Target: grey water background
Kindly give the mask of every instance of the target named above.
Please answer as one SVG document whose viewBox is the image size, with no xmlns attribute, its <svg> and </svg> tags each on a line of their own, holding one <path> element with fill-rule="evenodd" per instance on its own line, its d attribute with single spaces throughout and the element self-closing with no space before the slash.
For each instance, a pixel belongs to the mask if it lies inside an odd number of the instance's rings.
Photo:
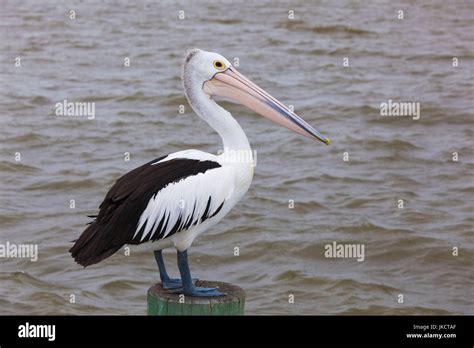
<svg viewBox="0 0 474 348">
<path fill-rule="evenodd" d="M 232 61 L 238 56 L 240 71 L 280 100 L 295 107 L 295 111 L 333 141 L 330 147 L 307 140 L 273 124 L 238 105 L 223 103 L 241 124 L 258 156 L 253 186 L 233 211 L 219 224 L 196 240 L 189 254 L 192 273 L 202 279 L 226 281 L 240 285 L 247 293 L 246 314 L 474 314 L 473 123 L 473 1 L 289 1 L 285 2 L 199 1 L 166 2 L 138 1 L 1 1 L 0 6 L 0 49 L 1 191 L 0 242 L 39 244 L 39 260 L 0 259 L 0 314 L 145 314 L 147 289 L 159 279 L 150 247 L 133 247 L 129 257 L 122 250 L 102 263 L 85 269 L 74 263 L 67 250 L 82 231 L 113 182 L 124 173 L 160 155 L 190 148 L 216 153 L 221 147 L 219 136 L 191 111 L 183 94 L 180 76 L 185 51 L 194 47 L 219 52 Z M 365 244 L 365 260 L 325 258 L 324 247 L 331 242 Z M 55 116 L 55 104 L 64 100 L 95 102 L 96 118 Z M 421 118 L 380 116 L 380 105 L 387 100 L 420 102 Z M 177 274 L 174 251 L 165 253 L 170 273 Z M 70 9 L 76 10 L 76 20 L 68 19 Z M 288 20 L 288 10 L 295 10 L 295 20 Z M 459 152 L 459 162 L 452 162 L 452 152 Z M 186 106 L 186 114 L 178 114 L 179 104 Z M 15 57 L 21 57 L 21 67 L 14 67 Z M 124 67 L 124 57 L 130 57 L 131 67 Z M 452 57 L 459 58 L 459 67 L 452 66 Z M 343 57 L 349 57 L 349 67 L 343 67 Z M 178 19 L 180 9 L 185 11 L 185 20 Z M 397 19 L 399 9 L 404 11 L 404 20 Z M 404 200 L 404 209 L 397 208 L 399 198 Z M 124 152 L 130 152 L 131 160 L 124 161 Z M 288 303 L 289 294 L 295 295 L 295 303 Z M 350 161 L 343 161 L 343 152 L 348 152 Z M 239 247 L 241 256 L 234 256 L 234 247 Z M 459 256 L 453 256 L 453 247 L 459 247 Z M 398 294 L 404 294 L 404 303 L 398 303 Z M 15 161 L 16 152 L 21 152 L 21 162 Z M 77 303 L 68 302 L 72 293 Z"/>
</svg>

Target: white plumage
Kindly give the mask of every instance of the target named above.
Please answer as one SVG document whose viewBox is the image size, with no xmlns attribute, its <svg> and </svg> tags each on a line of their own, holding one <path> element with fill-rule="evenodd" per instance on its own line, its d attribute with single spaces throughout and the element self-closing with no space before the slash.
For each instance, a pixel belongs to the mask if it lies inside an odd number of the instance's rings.
<svg viewBox="0 0 474 348">
<path fill-rule="evenodd" d="M 230 167 L 219 161 L 219 157 L 208 154 L 198 151 L 188 151 L 185 153 L 178 153 L 172 154 L 157 163 L 161 163 L 176 158 L 181 158 L 205 160 L 212 160 L 222 165 L 221 167 L 210 169 L 203 173 L 187 177 L 177 182 L 169 184 L 154 195 L 150 200 L 146 208 L 140 217 L 134 238 L 138 235 L 143 226 L 146 226 L 140 240 L 142 241 L 148 238 L 152 239 L 157 230 L 159 222 L 164 218 L 167 223 L 163 233 L 165 239 L 173 227 L 180 219 L 181 223 L 181 227 L 191 221 L 191 226 L 198 226 L 204 214 L 210 197 L 209 213 L 215 212 L 223 203 L 230 204 L 232 195 L 234 191 L 235 179 L 235 171 Z M 180 238 L 178 233 L 175 238 Z"/>
</svg>

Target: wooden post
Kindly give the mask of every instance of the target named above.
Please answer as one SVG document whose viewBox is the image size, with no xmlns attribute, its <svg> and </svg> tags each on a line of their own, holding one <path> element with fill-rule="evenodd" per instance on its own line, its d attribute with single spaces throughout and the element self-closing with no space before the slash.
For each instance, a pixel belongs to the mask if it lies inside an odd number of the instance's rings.
<svg viewBox="0 0 474 348">
<path fill-rule="evenodd" d="M 218 287 L 219 291 L 225 293 L 225 296 L 215 297 L 191 297 L 173 293 L 171 290 L 164 290 L 160 283 L 153 285 L 148 291 L 147 301 L 148 303 L 148 315 L 158 316 L 175 315 L 244 315 L 245 295 L 244 290 L 235 285 L 227 283 L 214 281 L 199 281 L 196 282 L 196 286 L 203 287 Z"/>
</svg>

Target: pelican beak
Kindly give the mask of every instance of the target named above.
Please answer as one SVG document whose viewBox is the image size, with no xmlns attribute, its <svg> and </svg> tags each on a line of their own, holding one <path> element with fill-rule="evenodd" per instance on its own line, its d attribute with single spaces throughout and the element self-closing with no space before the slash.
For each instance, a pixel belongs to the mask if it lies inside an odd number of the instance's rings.
<svg viewBox="0 0 474 348">
<path fill-rule="evenodd" d="M 297 133 L 310 138 L 319 140 L 327 145 L 330 145 L 330 140 L 325 137 L 287 107 L 241 74 L 235 68 L 231 67 L 226 70 L 218 73 L 210 80 L 206 81 L 203 85 L 204 92 L 211 96 L 216 96 L 231 99 L 244 105 L 261 115 Z"/>
</svg>

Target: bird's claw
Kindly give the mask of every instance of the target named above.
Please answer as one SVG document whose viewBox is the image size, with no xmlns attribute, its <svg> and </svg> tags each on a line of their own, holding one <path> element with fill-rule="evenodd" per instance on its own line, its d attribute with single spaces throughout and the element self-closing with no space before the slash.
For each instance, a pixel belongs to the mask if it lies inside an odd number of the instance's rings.
<svg viewBox="0 0 474 348">
<path fill-rule="evenodd" d="M 167 290 L 170 289 L 179 289 L 183 287 L 181 279 L 175 278 L 170 278 L 166 280 L 162 280 L 162 285 L 163 289 Z M 194 284 L 199 280 L 197 278 L 193 278 L 192 281 L 193 285 Z"/>
<path fill-rule="evenodd" d="M 225 296 L 226 294 L 221 292 L 216 288 L 195 287 L 191 289 L 183 292 L 184 296 L 203 297 L 214 297 Z"/>
<path fill-rule="evenodd" d="M 184 294 L 185 296 L 196 297 L 215 297 L 224 296 L 227 294 L 221 292 L 216 288 L 196 287 L 192 287 L 194 288 L 186 290 L 182 289 L 176 289 L 171 292 L 178 294 Z"/>
</svg>

